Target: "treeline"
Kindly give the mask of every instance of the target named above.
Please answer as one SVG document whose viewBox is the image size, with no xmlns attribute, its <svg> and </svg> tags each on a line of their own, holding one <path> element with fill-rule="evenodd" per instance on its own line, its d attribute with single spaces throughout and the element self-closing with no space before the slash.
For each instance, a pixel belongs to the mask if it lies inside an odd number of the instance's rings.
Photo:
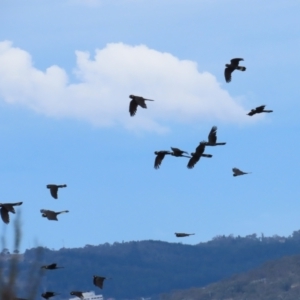
<svg viewBox="0 0 300 300">
<path fill-rule="evenodd" d="M 300 255 L 289 256 L 273 261 L 267 262 L 260 267 L 242 274 L 236 275 L 228 279 L 200 288 L 194 288 L 186 290 L 176 291 L 166 294 L 161 295 L 161 300 L 180 300 L 184 299 L 195 300 L 239 300 L 243 299 L 252 300 L 272 300 L 277 299 L 292 300 L 299 299 L 300 289 Z"/>
<path fill-rule="evenodd" d="M 76 290 L 88 291 L 93 290 L 103 294 L 105 298 L 112 297 L 118 299 L 132 299 L 142 297 L 147 297 L 180 289 L 186 289 L 194 287 L 202 287 L 230 276 L 250 270 L 269 260 L 300 253 L 300 231 L 295 231 L 290 237 L 275 236 L 271 237 L 258 236 L 254 234 L 245 237 L 223 236 L 218 236 L 208 242 L 195 245 L 184 245 L 180 243 L 170 243 L 159 241 L 135 241 L 122 243 L 104 244 L 96 246 L 88 245 L 82 248 L 63 248 L 57 251 L 53 251 L 47 248 L 38 248 L 26 250 L 24 254 L 13 254 L 22 257 L 19 267 L 19 277 L 18 281 L 20 290 L 25 288 L 22 284 L 32 271 L 33 266 L 38 267 L 44 264 L 57 263 L 65 268 L 58 270 L 44 272 L 41 279 L 40 292 L 51 290 L 62 293 L 61 299 L 69 299 L 69 291 Z M 92 279 L 94 274 L 113 278 L 105 281 L 103 291 L 93 286 Z M 0 255 L 3 263 L 8 262 L 10 254 L 6 252 Z"/>
</svg>

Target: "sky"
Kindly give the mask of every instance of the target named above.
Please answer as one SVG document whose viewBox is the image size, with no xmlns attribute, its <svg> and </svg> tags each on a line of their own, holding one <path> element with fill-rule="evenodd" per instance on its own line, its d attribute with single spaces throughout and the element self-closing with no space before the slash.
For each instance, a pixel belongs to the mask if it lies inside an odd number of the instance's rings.
<svg viewBox="0 0 300 300">
<path fill-rule="evenodd" d="M 300 127 L 299 113 L 300 23 L 299 18 L 300 2 L 296 0 L 94 0 L 0 0 L 0 174 L 2 203 L 23 202 L 16 210 L 20 216 L 22 227 L 21 251 L 40 245 L 51 249 L 70 248 L 126 241 L 157 240 L 195 244 L 208 241 L 219 235 L 244 236 L 255 233 L 267 236 L 280 235 L 287 236 L 300 229 L 299 141 L 297 137 Z M 156 151 L 178 147 L 190 153 L 206 138 L 212 126 L 217 126 L 218 141 L 228 143 L 219 147 L 206 147 L 205 153 L 213 154 L 213 158 L 202 158 L 192 170 L 187 169 L 187 158 L 166 157 L 158 171 L 153 168 Z M 224 77 L 224 65 L 236 57 L 245 59 L 241 64 L 248 69 L 244 72 L 234 71 L 231 83 L 226 83 Z M 128 110 L 130 94 L 156 100 L 148 103 L 148 109 L 138 108 L 136 116 L 130 117 Z M 11 215 L 9 224 L 0 223 L 0 234 L 5 237 L 6 247 L 13 251 L 14 222 L 16 215 Z M 40 208 L 58 211 L 68 209 L 70 213 L 58 215 L 59 222 L 49 221 L 41 217 Z M 246 115 L 251 109 L 263 104 L 274 113 L 250 117 Z M 51 184 L 67 184 L 67 188 L 59 190 L 59 199 L 53 199 L 45 186 Z M 232 177 L 233 166 L 252 174 Z M 196 233 L 186 239 L 176 239 L 174 232 Z"/>
</svg>

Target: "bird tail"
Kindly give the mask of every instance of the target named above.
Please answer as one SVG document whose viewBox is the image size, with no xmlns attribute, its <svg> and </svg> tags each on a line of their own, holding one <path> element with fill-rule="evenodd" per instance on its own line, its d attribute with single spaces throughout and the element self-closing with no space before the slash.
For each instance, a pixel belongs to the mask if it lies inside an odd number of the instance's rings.
<svg viewBox="0 0 300 300">
<path fill-rule="evenodd" d="M 200 156 L 211 158 L 213 156 L 210 154 L 203 154 Z"/>
<path fill-rule="evenodd" d="M 265 112 L 270 113 L 274 111 L 272 110 L 265 110 L 262 112 Z"/>
<path fill-rule="evenodd" d="M 155 100 L 149 99 L 144 98 L 144 100 L 150 101 L 154 101 Z"/>
<path fill-rule="evenodd" d="M 56 214 L 66 213 L 70 212 L 68 210 L 64 210 L 64 211 L 59 212 Z"/>
<path fill-rule="evenodd" d="M 245 71 L 246 69 L 246 67 L 240 66 L 238 66 L 237 69 L 241 71 Z"/>
<path fill-rule="evenodd" d="M 214 145 L 226 145 L 226 142 L 221 142 L 223 143 L 217 143 Z"/>
</svg>

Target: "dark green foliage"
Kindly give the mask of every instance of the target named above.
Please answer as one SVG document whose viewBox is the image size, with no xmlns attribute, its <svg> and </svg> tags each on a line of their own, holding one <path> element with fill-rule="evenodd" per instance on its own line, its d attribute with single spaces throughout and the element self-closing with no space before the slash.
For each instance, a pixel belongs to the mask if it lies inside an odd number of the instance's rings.
<svg viewBox="0 0 300 300">
<path fill-rule="evenodd" d="M 264 265 L 254 270 L 238 275 L 233 276 L 229 279 L 209 285 L 204 288 L 195 288 L 162 295 L 160 300 L 180 300 L 184 299 L 195 300 L 239 300 L 243 299 L 252 300 L 273 300 L 278 299 L 291 300 L 300 299 L 300 255 L 296 255 L 282 258 L 278 260 L 265 263 Z"/>
</svg>

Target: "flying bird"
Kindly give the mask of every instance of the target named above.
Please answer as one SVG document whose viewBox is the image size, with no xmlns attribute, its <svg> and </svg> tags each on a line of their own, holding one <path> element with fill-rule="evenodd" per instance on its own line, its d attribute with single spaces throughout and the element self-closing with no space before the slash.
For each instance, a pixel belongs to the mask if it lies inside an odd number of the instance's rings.
<svg viewBox="0 0 300 300">
<path fill-rule="evenodd" d="M 41 295 L 43 298 L 48 299 L 54 296 L 59 295 L 60 295 L 60 294 L 53 292 L 48 292 L 50 291 L 43 293 Z"/>
<path fill-rule="evenodd" d="M 58 267 L 56 263 L 53 263 L 49 265 L 45 265 L 40 268 L 48 270 L 53 270 L 61 268 L 65 268 L 63 267 Z"/>
<path fill-rule="evenodd" d="M 177 157 L 185 157 L 192 158 L 189 156 L 183 155 L 184 153 L 188 154 L 188 152 L 180 150 L 179 148 L 171 147 L 172 151 L 171 155 Z"/>
<path fill-rule="evenodd" d="M 234 176 L 238 176 L 247 174 L 251 174 L 251 172 L 244 172 L 240 170 L 237 168 L 233 168 L 232 170 L 234 174 L 232 175 Z"/>
<path fill-rule="evenodd" d="M 56 199 L 58 198 L 58 189 L 60 188 L 64 188 L 68 186 L 65 184 L 61 185 L 49 184 L 46 186 L 49 190 L 50 189 L 51 196 Z"/>
<path fill-rule="evenodd" d="M 9 216 L 9 212 L 14 213 L 15 215 L 15 211 L 14 206 L 18 206 L 22 205 L 23 202 L 19 202 L 17 203 L 0 203 L 1 217 L 4 223 L 8 224 L 10 220 Z"/>
<path fill-rule="evenodd" d="M 109 279 L 111 278 L 101 277 L 103 276 L 98 276 L 94 275 L 93 278 L 93 284 L 101 289 L 103 288 L 103 284 L 105 279 Z"/>
<path fill-rule="evenodd" d="M 207 141 L 206 146 L 211 146 L 226 145 L 226 142 L 218 143 L 217 142 L 217 127 L 215 126 L 214 125 L 211 129 L 211 130 L 208 136 L 208 143 Z"/>
<path fill-rule="evenodd" d="M 266 110 L 264 109 L 266 105 L 261 105 L 261 106 L 254 108 L 256 109 L 251 109 L 251 111 L 247 114 L 250 116 L 252 116 L 258 113 L 264 113 L 262 112 L 270 113 L 274 111 L 272 110 Z"/>
<path fill-rule="evenodd" d="M 159 169 L 159 168 L 161 164 L 163 159 L 164 159 L 165 155 L 169 155 L 173 154 L 169 151 L 156 151 L 154 152 L 156 155 L 155 161 L 154 163 L 154 167 L 155 169 Z"/>
<path fill-rule="evenodd" d="M 71 292 L 70 293 L 70 294 L 80 298 L 80 299 L 84 299 L 83 293 L 85 292 L 77 291 L 73 291 Z"/>
<path fill-rule="evenodd" d="M 193 153 L 191 153 L 192 157 L 190 159 L 188 163 L 187 168 L 191 169 L 194 168 L 195 164 L 200 160 L 201 156 L 210 158 L 213 156 L 210 154 L 204 154 L 205 146 L 206 146 L 206 142 L 202 140 L 196 149 L 197 150 Z"/>
<path fill-rule="evenodd" d="M 231 80 L 231 75 L 234 70 L 246 71 L 246 67 L 240 66 L 239 67 L 239 62 L 245 60 L 241 58 L 233 58 L 235 59 L 231 59 L 231 62 L 232 63 L 224 65 L 226 66 L 224 73 L 226 82 L 228 82 L 228 84 Z"/>
<path fill-rule="evenodd" d="M 40 212 L 42 213 L 42 217 L 45 217 L 49 220 L 54 220 L 58 221 L 57 216 L 59 214 L 64 213 L 68 213 L 69 211 L 67 210 L 59 212 L 55 212 L 50 210 L 41 209 Z"/>
<path fill-rule="evenodd" d="M 134 116 L 136 113 L 138 105 L 139 106 L 146 109 L 147 107 L 145 101 L 155 101 L 153 100 L 144 98 L 140 96 L 130 95 L 129 98 L 133 99 L 130 102 L 129 106 L 129 110 L 130 116 Z"/>
<path fill-rule="evenodd" d="M 186 237 L 192 235 L 196 235 L 193 233 L 194 234 L 180 233 L 175 233 L 176 237 Z"/>
</svg>

